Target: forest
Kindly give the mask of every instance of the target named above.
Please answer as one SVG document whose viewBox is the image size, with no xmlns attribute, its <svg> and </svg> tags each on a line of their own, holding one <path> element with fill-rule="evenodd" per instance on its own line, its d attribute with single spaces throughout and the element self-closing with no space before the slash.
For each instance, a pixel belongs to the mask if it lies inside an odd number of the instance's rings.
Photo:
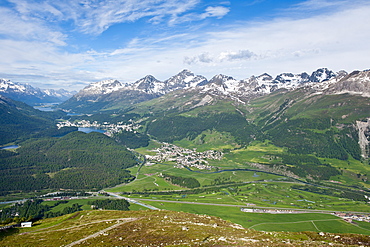
<svg viewBox="0 0 370 247">
<path fill-rule="evenodd" d="M 170 175 L 166 174 L 162 174 L 162 175 L 164 178 L 164 179 L 169 181 L 173 184 L 183 187 L 188 188 L 195 188 L 200 187 L 200 184 L 198 180 L 192 177 L 183 177 Z"/>
<path fill-rule="evenodd" d="M 96 209 L 113 210 L 121 210 L 125 211 L 129 210 L 130 203 L 127 201 L 123 199 L 105 199 L 101 200 L 98 200 L 90 201 L 88 204 L 92 206 L 92 208 Z"/>
<path fill-rule="evenodd" d="M 239 144 L 247 145 L 258 132 L 255 126 L 251 124 L 241 115 L 237 111 L 230 113 L 201 113 L 195 117 L 173 116 L 167 116 L 159 118 L 149 124 L 148 129 L 148 133 L 152 135 L 161 141 L 170 142 L 186 138 L 193 140 L 204 131 L 209 129 L 221 132 L 227 132 L 231 133 Z"/>
<path fill-rule="evenodd" d="M 0 150 L 1 163 L 0 170 L 2 177 L 0 181 L 0 191 L 25 191 L 38 190 L 50 188 L 57 189 L 61 188 L 68 189 L 99 189 L 130 181 L 134 178 L 126 169 L 137 164 L 135 156 L 124 147 L 116 142 L 111 138 L 96 132 L 87 134 L 75 131 L 63 137 L 32 139 L 22 143 L 21 147 L 15 152 L 4 150 Z"/>
<path fill-rule="evenodd" d="M 126 146 L 127 147 L 133 149 L 141 147 L 145 147 L 149 145 L 149 141 L 150 139 L 148 135 L 142 133 L 130 131 L 123 131 L 114 135 L 114 139 L 119 143 Z"/>
<path fill-rule="evenodd" d="M 336 169 L 328 164 L 322 164 L 319 159 L 312 155 L 297 155 L 287 154 L 285 155 L 281 155 L 282 159 L 281 163 L 288 166 L 288 170 L 292 171 L 295 174 L 303 178 L 310 176 L 317 180 L 329 180 L 331 176 L 340 175 L 340 172 Z"/>
</svg>

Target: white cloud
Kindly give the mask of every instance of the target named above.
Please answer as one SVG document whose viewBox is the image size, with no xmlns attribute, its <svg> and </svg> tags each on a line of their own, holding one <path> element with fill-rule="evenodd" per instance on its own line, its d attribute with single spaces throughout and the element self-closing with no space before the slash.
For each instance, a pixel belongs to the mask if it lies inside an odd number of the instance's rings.
<svg viewBox="0 0 370 247">
<path fill-rule="evenodd" d="M 189 57 L 190 56 L 185 56 L 183 60 L 184 64 L 190 65 L 200 63 L 221 63 L 225 61 L 232 61 L 249 60 L 254 57 L 256 57 L 256 54 L 248 50 L 240 50 L 236 51 L 224 51 L 218 54 L 212 54 L 209 52 L 204 52 L 195 56 Z"/>
<path fill-rule="evenodd" d="M 255 56 L 256 56 L 256 54 L 248 50 L 241 50 L 237 51 L 233 51 L 223 52 L 220 54 L 220 58 L 221 62 L 223 60 L 233 61 L 234 60 L 248 60 Z"/>
<path fill-rule="evenodd" d="M 221 18 L 229 12 L 228 8 L 221 6 L 210 6 L 206 8 L 204 13 L 198 14 L 195 12 L 195 8 L 200 2 L 200 0 L 115 0 L 117 1 L 105 0 L 97 1 L 91 0 L 87 0 L 79 2 L 74 0 L 57 1 L 47 0 L 40 1 L 20 0 L 9 0 L 16 6 L 15 8 L 19 14 L 24 19 L 28 19 L 54 21 L 65 21 L 72 20 L 79 31 L 90 34 L 99 35 L 113 25 L 120 23 L 131 23 L 143 18 L 148 18 L 148 21 L 154 23 L 167 22 L 172 25 L 190 21 L 202 20 L 206 18 Z"/>
<path fill-rule="evenodd" d="M 67 85 L 77 83 L 88 83 L 108 78 L 113 78 L 127 82 L 134 81 L 148 74 L 152 74 L 160 80 L 164 80 L 186 67 L 198 74 L 203 74 L 209 78 L 218 73 L 228 74 L 240 79 L 245 78 L 253 74 L 290 72 L 297 73 L 305 71 L 309 72 L 321 67 L 327 67 L 334 70 L 344 69 L 348 71 L 356 69 L 360 70 L 369 68 L 370 49 L 368 43 L 370 39 L 370 4 L 359 1 L 320 1 L 324 3 L 338 4 L 330 12 L 316 13 L 309 16 L 299 17 L 305 10 L 312 10 L 316 1 L 312 0 L 288 10 L 296 14 L 267 21 L 249 22 L 221 27 L 216 31 L 206 31 L 198 32 L 180 29 L 173 33 L 159 33 L 151 37 L 142 36 L 134 38 L 129 44 L 114 48 L 98 51 L 81 52 L 76 54 L 64 51 L 62 46 L 69 40 L 61 31 L 45 24 L 32 12 L 34 8 L 40 8 L 33 4 L 23 5 L 24 0 L 12 0 L 18 3 L 19 12 L 15 15 L 7 9 L 0 8 L 0 21 L 12 28 L 0 27 L 0 33 L 7 36 L 0 43 L 0 55 L 3 59 L 0 63 L 1 75 L 8 75 L 9 79 L 22 78 L 14 81 L 32 83 L 32 78 L 43 82 Z M 99 8 L 99 4 L 87 0 L 79 7 L 77 1 L 48 1 L 50 8 L 46 8 L 44 15 L 50 20 L 74 20 L 84 32 L 99 33 L 115 23 L 125 21 L 136 20 L 145 16 L 152 21 L 162 22 L 167 21 L 173 25 L 202 18 L 208 13 L 207 17 L 222 17 L 228 9 L 204 9 L 198 13 L 186 12 L 196 5 L 198 1 L 182 1 L 178 0 L 164 1 L 134 0 L 128 1 L 112 1 L 103 9 Z M 78 13 L 81 8 L 85 10 Z"/>
<path fill-rule="evenodd" d="M 227 14 L 230 10 L 231 9 L 222 6 L 218 6 L 214 7 L 210 6 L 206 8 L 205 13 L 200 16 L 203 18 L 214 17 L 221 18 Z"/>
<path fill-rule="evenodd" d="M 49 42 L 61 46 L 66 45 L 65 41 L 66 37 L 62 32 L 56 31 L 49 28 L 42 22 L 37 19 L 31 17 L 27 18 L 24 18 L 17 13 L 9 9 L 4 8 L 0 8 L 0 33 L 7 38 L 17 39 L 24 40 L 40 40 L 44 42 Z"/>
</svg>

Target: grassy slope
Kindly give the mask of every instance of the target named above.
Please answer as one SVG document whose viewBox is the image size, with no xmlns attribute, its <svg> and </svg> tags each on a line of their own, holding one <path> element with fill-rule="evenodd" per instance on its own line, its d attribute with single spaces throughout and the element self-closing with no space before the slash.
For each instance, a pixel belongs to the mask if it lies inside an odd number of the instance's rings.
<svg viewBox="0 0 370 247">
<path fill-rule="evenodd" d="M 335 239 L 335 235 L 329 234 L 322 236 L 316 233 L 272 233 L 258 232 L 251 229 L 247 230 L 234 224 L 215 217 L 167 211 L 138 211 L 134 212 L 110 211 L 84 211 L 52 219 L 41 220 L 31 228 L 16 228 L 0 233 L 1 245 L 8 246 L 60 246 L 78 242 L 83 245 L 100 246 L 119 246 L 123 244 L 127 246 L 159 245 L 170 246 L 176 245 L 187 246 L 213 246 L 217 245 L 240 246 L 315 246 L 320 246 L 323 242 L 349 244 L 360 242 L 369 243 L 368 239 L 360 235 L 339 235 Z M 295 221 L 303 219 L 296 216 L 280 216 L 272 220 Z M 309 214 L 304 218 L 309 221 L 313 219 Z M 324 219 L 331 220 L 329 216 Z"/>
<path fill-rule="evenodd" d="M 284 231 L 293 232 L 308 231 L 338 233 L 353 233 L 370 235 L 370 223 L 365 223 L 363 222 L 359 225 L 347 223 L 334 215 L 313 213 L 295 214 L 279 214 L 257 213 L 247 213 L 240 211 L 240 208 L 232 207 L 208 206 L 200 205 L 185 204 L 162 202 L 150 202 L 150 204 L 162 209 L 187 212 L 198 214 L 205 214 L 220 217 L 242 225 L 243 227 L 250 228 L 261 231 Z"/>
</svg>

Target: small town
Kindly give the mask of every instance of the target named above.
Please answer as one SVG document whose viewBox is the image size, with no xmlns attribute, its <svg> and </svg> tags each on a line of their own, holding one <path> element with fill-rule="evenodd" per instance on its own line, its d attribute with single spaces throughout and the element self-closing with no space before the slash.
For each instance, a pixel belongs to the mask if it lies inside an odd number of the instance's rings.
<svg viewBox="0 0 370 247">
<path fill-rule="evenodd" d="M 242 213 L 243 212 L 254 213 L 262 213 L 279 214 L 285 214 L 296 213 L 302 213 L 302 211 L 294 210 L 275 209 L 269 209 L 251 208 L 241 208 Z"/>
<path fill-rule="evenodd" d="M 370 222 L 370 215 L 368 214 L 360 214 L 346 213 L 336 212 L 332 214 L 340 217 L 346 221 L 350 223 L 353 223 L 354 219 L 356 221 L 361 221 Z"/>
<path fill-rule="evenodd" d="M 82 120 L 71 122 L 68 120 L 57 123 L 58 130 L 59 129 L 63 127 L 69 127 L 90 128 L 96 128 L 107 131 L 104 134 L 111 136 L 115 133 L 118 133 L 122 131 L 135 131 L 140 128 L 140 125 L 130 119 L 128 123 L 121 122 L 117 122 L 117 124 L 112 124 L 108 122 L 99 123 L 96 121 L 91 122 L 87 120 Z"/>
<path fill-rule="evenodd" d="M 209 170 L 217 168 L 208 164 L 210 163 L 206 160 L 221 160 L 223 156 L 223 152 L 212 150 L 208 150 L 204 152 L 197 152 L 194 148 L 193 150 L 182 148 L 172 144 L 167 143 L 163 143 L 163 145 L 159 148 L 152 150 L 158 154 L 154 155 L 146 155 L 146 159 L 149 161 L 162 162 L 168 161 L 172 161 L 176 162 L 176 168 L 192 167 L 197 169 L 204 170 Z"/>
</svg>

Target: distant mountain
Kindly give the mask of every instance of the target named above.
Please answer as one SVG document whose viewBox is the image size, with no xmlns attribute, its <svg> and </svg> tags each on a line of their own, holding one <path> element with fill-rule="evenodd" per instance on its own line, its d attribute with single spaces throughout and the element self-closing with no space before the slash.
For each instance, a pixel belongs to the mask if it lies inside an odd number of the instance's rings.
<svg viewBox="0 0 370 247">
<path fill-rule="evenodd" d="M 102 110 L 112 110 L 130 107 L 137 103 L 153 99 L 159 97 L 175 90 L 191 88 L 207 84 L 208 82 L 206 78 L 202 76 L 197 76 L 187 70 L 183 70 L 183 71 L 163 82 L 158 80 L 152 75 L 148 75 L 131 84 L 126 83 L 122 83 L 116 80 L 108 80 L 92 83 L 80 91 L 70 99 L 60 105 L 61 108 L 70 111 L 86 113 L 96 112 Z"/>
<path fill-rule="evenodd" d="M 192 145 L 201 144 L 211 132 L 229 133 L 240 146 L 247 145 L 254 140 L 264 141 L 268 140 L 276 146 L 283 147 L 290 153 L 297 155 L 313 155 L 324 158 L 335 158 L 341 160 L 347 160 L 349 156 L 357 160 L 366 159 L 370 156 L 370 105 L 369 88 L 370 76 L 369 71 L 347 73 L 342 71 L 335 73 L 326 69 L 320 69 L 310 74 L 304 73 L 296 75 L 287 73 L 278 75 L 274 78 L 266 74 L 239 81 L 229 76 L 221 75 L 215 75 L 206 85 L 186 88 L 170 92 L 158 98 L 136 104 L 131 108 L 125 109 L 125 113 L 133 113 L 143 116 L 149 117 L 145 126 L 148 133 L 158 140 L 171 143 L 175 141 L 192 141 Z M 301 177 L 304 171 L 294 170 Z M 324 170 L 331 168 L 323 167 Z"/>
<path fill-rule="evenodd" d="M 50 89 L 42 89 L 33 87 L 29 84 L 25 84 L 15 83 L 5 79 L 0 79 L 0 94 L 14 100 L 21 101 L 30 105 L 33 105 L 41 103 L 51 103 L 60 102 L 64 101 L 73 96 L 77 92 L 70 92 L 63 89 L 56 90 Z"/>
<path fill-rule="evenodd" d="M 349 93 L 347 94 L 360 95 L 366 97 L 370 97 L 370 70 L 367 70 L 363 71 L 355 71 L 349 74 L 350 75 L 343 76 L 334 84 L 330 86 L 327 90 L 328 93 L 340 94 Z"/>
<path fill-rule="evenodd" d="M 51 97 L 57 98 L 59 100 L 58 102 L 66 101 L 67 100 L 73 96 L 73 95 L 77 93 L 77 91 L 68 91 L 64 89 L 41 89 L 42 92 Z M 48 103 L 50 102 L 45 102 Z"/>
<path fill-rule="evenodd" d="M 137 103 L 153 99 L 177 90 L 194 90 L 232 98 L 244 101 L 273 92 L 279 89 L 285 89 L 292 90 L 297 88 L 306 86 L 313 87 L 318 84 L 326 84 L 321 89 L 329 87 L 327 85 L 333 83 L 333 79 L 348 73 L 342 71 L 337 73 L 325 68 L 321 68 L 309 74 L 305 73 L 298 74 L 286 73 L 279 74 L 275 78 L 265 73 L 259 76 L 255 76 L 242 80 L 237 80 L 230 76 L 218 74 L 208 81 L 204 76 L 194 74 L 188 70 L 184 70 L 164 81 L 159 81 L 154 76 L 149 75 L 131 84 L 126 83 L 122 83 L 116 80 L 109 80 L 92 83 L 61 105 L 62 109 L 78 112 L 96 112 L 102 110 L 115 110 L 124 108 L 128 108 Z M 315 86 L 319 89 L 321 87 Z"/>
</svg>

